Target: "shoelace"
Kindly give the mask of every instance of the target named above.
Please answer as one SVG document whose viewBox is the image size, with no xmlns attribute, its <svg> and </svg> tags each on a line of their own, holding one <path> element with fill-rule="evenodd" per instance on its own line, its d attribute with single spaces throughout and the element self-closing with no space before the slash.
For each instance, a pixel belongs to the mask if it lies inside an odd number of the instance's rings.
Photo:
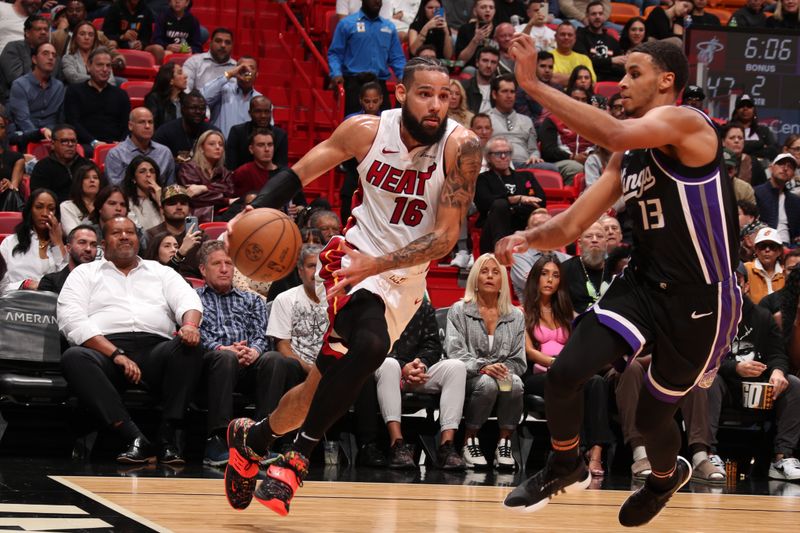
<svg viewBox="0 0 800 533">
<path fill-rule="evenodd" d="M 724 469 L 724 463 L 721 458 L 717 455 L 712 455 L 708 457 L 710 461 L 716 467 Z"/>
<path fill-rule="evenodd" d="M 467 447 L 469 453 L 471 457 L 477 457 L 481 456 L 481 453 L 479 445 L 472 443 L 474 444 L 468 444 Z"/>
<path fill-rule="evenodd" d="M 506 458 L 510 458 L 512 455 L 511 447 L 505 444 L 498 446 L 498 452 L 500 456 L 501 457 Z"/>
</svg>

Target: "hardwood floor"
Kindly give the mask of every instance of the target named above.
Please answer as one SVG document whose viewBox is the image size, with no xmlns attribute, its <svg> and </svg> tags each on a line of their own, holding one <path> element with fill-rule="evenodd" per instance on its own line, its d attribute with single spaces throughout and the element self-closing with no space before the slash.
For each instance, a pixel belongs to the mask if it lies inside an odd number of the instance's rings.
<svg viewBox="0 0 800 533">
<path fill-rule="evenodd" d="M 70 476 L 54 477 L 54 481 L 63 482 L 89 496 L 110 502 L 118 513 L 130 512 L 147 521 L 151 528 L 162 531 L 189 532 L 381 532 L 426 532 L 435 533 L 505 531 L 569 531 L 590 532 L 621 531 L 617 516 L 619 506 L 629 493 L 625 491 L 591 490 L 575 495 L 562 495 L 536 514 L 517 514 L 505 510 L 500 503 L 510 488 L 498 487 L 410 484 L 330 482 L 307 482 L 293 502 L 290 516 L 282 519 L 255 502 L 246 511 L 236 512 L 228 506 L 223 493 L 221 480 L 201 479 L 176 479 Z M 800 508 L 800 498 L 795 497 L 678 493 L 665 511 L 643 530 L 657 532 L 694 532 L 759 531 L 782 532 L 797 531 Z"/>
</svg>

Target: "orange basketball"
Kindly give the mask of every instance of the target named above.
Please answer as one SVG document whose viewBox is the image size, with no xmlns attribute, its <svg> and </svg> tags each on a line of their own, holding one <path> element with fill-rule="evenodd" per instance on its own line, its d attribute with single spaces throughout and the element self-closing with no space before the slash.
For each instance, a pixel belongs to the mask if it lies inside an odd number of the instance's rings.
<svg viewBox="0 0 800 533">
<path fill-rule="evenodd" d="M 265 282 L 281 279 L 295 268 L 302 242 L 298 227 L 287 215 L 280 211 L 267 208 L 259 208 L 246 213 L 235 224 L 229 242 L 229 253 L 235 265 L 242 274 L 254 280 Z"/>
</svg>

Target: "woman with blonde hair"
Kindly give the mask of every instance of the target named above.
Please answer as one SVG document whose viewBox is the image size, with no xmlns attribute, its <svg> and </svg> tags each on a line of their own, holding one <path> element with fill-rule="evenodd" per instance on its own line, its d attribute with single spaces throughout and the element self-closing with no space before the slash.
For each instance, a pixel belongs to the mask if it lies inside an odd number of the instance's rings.
<svg viewBox="0 0 800 533">
<path fill-rule="evenodd" d="M 200 222 L 207 222 L 213 219 L 215 209 L 220 209 L 229 205 L 234 198 L 234 190 L 230 171 L 224 167 L 225 151 L 225 141 L 222 133 L 216 130 L 210 130 L 201 134 L 194 146 L 191 160 L 181 165 L 178 171 L 177 179 L 180 184 L 186 187 L 190 196 L 190 205 L 193 215 L 197 216 Z"/>
<path fill-rule="evenodd" d="M 526 371 L 525 337 L 525 322 L 523 312 L 512 305 L 507 273 L 505 267 L 501 266 L 493 254 L 486 253 L 478 258 L 468 276 L 464 297 L 453 305 L 448 312 L 445 343 L 446 357 L 463 360 L 467 369 L 465 416 L 465 442 L 463 457 L 468 467 L 487 466 L 477 435 L 495 407 L 500 431 L 493 465 L 503 468 L 515 468 L 515 462 L 512 456 L 510 438 L 519 423 L 523 410 L 523 382 L 521 377 Z"/>
<path fill-rule="evenodd" d="M 450 84 L 450 99 L 449 104 L 448 117 L 454 120 L 466 128 L 470 129 L 470 123 L 474 114 L 468 110 L 466 95 L 462 84 L 457 80 L 451 79 Z"/>
</svg>

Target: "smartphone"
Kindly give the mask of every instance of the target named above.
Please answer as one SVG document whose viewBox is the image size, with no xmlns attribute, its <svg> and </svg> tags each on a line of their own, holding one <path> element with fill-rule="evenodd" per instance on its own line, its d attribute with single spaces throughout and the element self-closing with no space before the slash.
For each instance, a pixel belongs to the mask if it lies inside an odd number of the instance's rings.
<svg viewBox="0 0 800 533">
<path fill-rule="evenodd" d="M 187 233 L 199 230 L 199 222 L 198 217 L 194 216 L 186 216 L 185 219 L 185 229 Z M 194 230 L 190 229 L 194 226 Z"/>
<path fill-rule="evenodd" d="M 489 26 L 490 22 L 488 21 L 481 21 L 478 23 L 478 27 L 480 28 L 484 28 L 488 26 Z"/>
<path fill-rule="evenodd" d="M 444 8 L 442 7 L 438 7 L 440 8 L 436 9 L 434 16 L 443 17 L 445 16 Z"/>
</svg>

